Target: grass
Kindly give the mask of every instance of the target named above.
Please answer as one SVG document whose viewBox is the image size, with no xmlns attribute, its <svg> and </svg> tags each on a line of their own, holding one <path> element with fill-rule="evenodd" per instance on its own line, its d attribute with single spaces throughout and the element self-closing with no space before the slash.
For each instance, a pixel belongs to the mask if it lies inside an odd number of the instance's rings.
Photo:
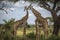
<svg viewBox="0 0 60 40">
<path fill-rule="evenodd" d="M 23 34 L 23 28 L 19 28 L 17 31 L 17 36 L 22 36 Z M 33 29 L 31 28 L 27 29 L 26 30 L 26 34 L 28 34 L 34 32 L 35 33 L 36 32 L 34 28 Z"/>
<path fill-rule="evenodd" d="M 36 31 L 35 27 L 33 28 L 27 28 L 26 31 L 26 35 L 30 33 L 35 33 L 36 35 Z M 17 34 L 15 35 L 19 36 L 23 36 L 23 28 L 20 28 L 17 30 Z M 44 31 L 42 30 L 40 30 L 40 34 L 43 35 L 44 35 Z M 50 30 L 49 31 L 49 35 L 51 35 Z"/>
<path fill-rule="evenodd" d="M 44 38 L 44 34 L 43 30 L 40 30 L 40 34 L 43 36 L 40 36 L 40 40 L 56 40 L 60 40 L 60 33 L 59 31 L 59 36 L 57 36 L 57 37 L 51 34 L 53 33 L 49 31 L 54 31 L 50 29 L 52 28 L 48 28 L 49 32 L 49 36 L 48 34 L 49 37 L 46 39 Z M 27 28 L 26 31 L 27 39 L 30 40 L 35 40 L 36 29 L 34 28 Z M 16 39 L 23 40 L 23 28 L 19 28 L 17 31 L 17 36 L 18 38 Z M 19 37 L 20 37 L 20 38 L 19 39 Z"/>
<path fill-rule="evenodd" d="M 49 34 L 47 38 L 47 39 L 44 38 L 44 31 L 43 31 L 41 27 L 40 29 L 40 35 L 41 33 L 40 40 L 59 40 L 60 40 L 60 32 L 59 31 L 59 36 L 57 37 L 53 36 L 52 34 L 53 28 L 51 27 L 48 28 Z M 35 40 L 36 36 L 36 28 L 34 27 L 30 27 L 32 28 L 27 28 L 26 30 L 26 34 L 27 40 Z M 18 28 L 16 36 L 17 39 L 15 40 L 24 40 L 23 37 L 23 27 L 19 28 Z M 10 33 L 5 32 L 8 34 L 5 34 L 9 36 L 9 37 L 6 36 L 5 39 L 7 38 L 10 38 L 11 37 Z M 7 39 L 7 40 L 8 40 L 9 39 Z"/>
</svg>

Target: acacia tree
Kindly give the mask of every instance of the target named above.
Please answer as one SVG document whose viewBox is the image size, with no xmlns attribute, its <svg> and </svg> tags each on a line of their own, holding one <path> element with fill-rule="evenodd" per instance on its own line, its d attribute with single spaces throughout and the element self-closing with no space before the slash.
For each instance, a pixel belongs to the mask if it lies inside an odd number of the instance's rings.
<svg viewBox="0 0 60 40">
<path fill-rule="evenodd" d="M 44 1 L 46 0 L 41 0 L 41 4 L 44 6 L 41 6 L 51 12 L 52 17 L 54 22 L 54 26 L 53 33 L 54 35 L 58 35 L 58 33 L 60 25 L 59 26 L 60 22 L 59 24 L 60 21 L 58 21 L 59 19 L 57 15 L 57 14 L 60 9 L 59 5 L 58 7 L 57 4 L 59 1 L 60 0 L 53 0 L 53 6 L 54 7 L 50 8 L 51 6 Z"/>
<path fill-rule="evenodd" d="M 54 35 L 58 35 L 59 27 L 60 27 L 60 23 L 59 19 L 60 17 L 57 16 L 58 11 L 59 13 L 60 7 L 60 6 L 58 6 L 57 7 L 57 3 L 60 2 L 60 0 L 49 0 L 47 1 L 53 4 L 52 8 L 51 5 L 48 4 L 46 0 L 38 0 L 36 1 L 41 1 L 39 3 L 40 7 L 41 7 L 47 10 L 51 13 L 54 23 L 54 27 L 53 32 Z M 31 0 L 30 0 L 31 2 L 33 1 Z M 58 4 L 60 5 L 60 3 Z M 26 1 L 27 0 L 25 0 L 25 1 Z M 35 0 L 34 0 L 34 1 L 35 1 Z"/>
</svg>

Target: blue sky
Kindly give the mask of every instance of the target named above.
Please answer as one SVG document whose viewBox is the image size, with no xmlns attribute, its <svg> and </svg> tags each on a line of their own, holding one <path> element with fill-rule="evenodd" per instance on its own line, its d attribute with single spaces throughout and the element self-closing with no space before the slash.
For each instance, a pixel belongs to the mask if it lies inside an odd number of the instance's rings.
<svg viewBox="0 0 60 40">
<path fill-rule="evenodd" d="M 1 12 L 0 12 L 0 23 L 3 23 L 3 19 L 5 19 L 8 20 L 12 18 L 15 18 L 15 20 L 20 20 L 21 18 L 26 15 L 26 11 L 24 11 L 24 7 L 27 6 L 30 4 L 29 2 L 19 1 L 14 4 L 12 3 L 12 4 L 9 4 L 10 8 L 6 10 L 8 11 L 8 14 L 4 14 L 5 13 L 0 10 Z M 37 3 L 36 4 L 35 3 L 31 5 L 38 11 L 39 11 L 44 18 L 48 16 L 50 17 L 51 15 L 50 12 L 38 6 Z M 31 10 L 29 10 L 29 18 L 28 18 L 28 21 L 27 21 L 29 24 L 35 24 L 34 20 L 35 21 L 36 18 L 35 17 L 34 14 L 31 12 Z M 13 10 L 13 11 L 10 11 L 10 10 Z M 11 9 L 9 10 L 9 9 Z M 8 5 L 7 6 L 8 6 Z"/>
</svg>

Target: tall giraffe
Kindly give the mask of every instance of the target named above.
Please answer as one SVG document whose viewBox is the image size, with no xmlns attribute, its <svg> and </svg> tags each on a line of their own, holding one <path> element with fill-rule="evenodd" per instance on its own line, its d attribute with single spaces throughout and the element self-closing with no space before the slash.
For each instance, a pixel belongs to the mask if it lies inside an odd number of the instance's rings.
<svg viewBox="0 0 60 40">
<path fill-rule="evenodd" d="M 39 13 L 38 11 L 33 8 L 33 6 L 30 4 L 27 9 L 30 9 L 32 11 L 36 18 L 35 23 L 36 24 L 36 40 L 39 40 L 39 25 L 41 25 L 43 27 L 44 33 L 45 35 L 47 35 L 48 23 L 47 20 L 44 17 L 41 16 L 41 13 Z M 41 24 L 42 24 L 42 25 Z"/>
<path fill-rule="evenodd" d="M 16 32 L 20 24 L 21 25 L 24 27 L 23 32 L 23 36 L 27 35 L 26 34 L 26 30 L 27 22 L 28 16 L 28 12 L 27 10 L 27 14 L 20 20 L 14 22 L 14 34 L 13 34 L 15 38 L 16 36 Z"/>
</svg>

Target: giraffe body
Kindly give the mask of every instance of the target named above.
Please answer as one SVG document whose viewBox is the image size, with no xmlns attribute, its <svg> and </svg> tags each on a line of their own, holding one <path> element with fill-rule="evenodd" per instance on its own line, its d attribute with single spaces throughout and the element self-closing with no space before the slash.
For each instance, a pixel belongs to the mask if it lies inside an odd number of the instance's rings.
<svg viewBox="0 0 60 40">
<path fill-rule="evenodd" d="M 24 27 L 23 30 L 23 36 L 27 35 L 26 34 L 26 30 L 27 24 L 28 15 L 28 11 L 27 10 L 27 14 L 20 20 L 14 22 L 14 29 L 13 34 L 15 39 L 16 35 L 16 32 L 19 26 L 22 25 Z"/>
<path fill-rule="evenodd" d="M 32 5 L 30 4 L 27 9 L 30 9 L 32 11 L 36 18 L 35 22 L 36 26 L 36 36 L 37 34 L 36 38 L 37 36 L 36 40 L 39 40 L 38 36 L 39 38 L 39 25 L 42 26 L 44 31 L 45 35 L 47 35 L 48 24 L 47 20 L 43 17 L 41 15 L 41 13 L 40 13 L 36 10 L 32 7 L 34 6 L 30 6 Z"/>
</svg>

